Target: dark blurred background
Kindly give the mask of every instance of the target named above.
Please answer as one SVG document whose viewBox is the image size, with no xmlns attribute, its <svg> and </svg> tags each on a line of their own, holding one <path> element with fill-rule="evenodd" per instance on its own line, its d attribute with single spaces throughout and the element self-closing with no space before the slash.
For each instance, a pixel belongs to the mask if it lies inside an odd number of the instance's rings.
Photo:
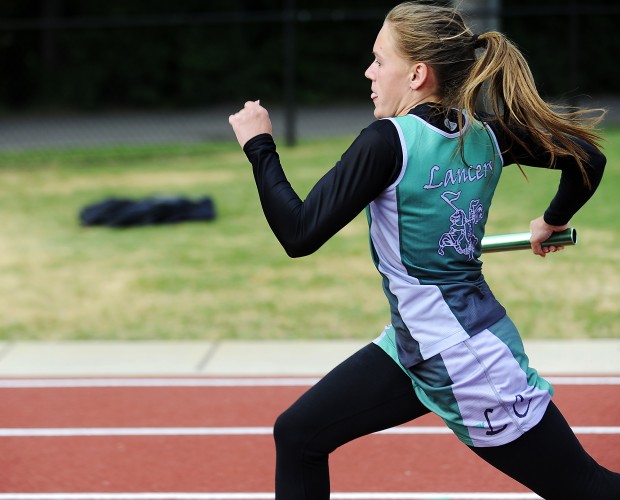
<svg viewBox="0 0 620 500">
<path fill-rule="evenodd" d="M 182 112 L 241 105 L 245 100 L 258 98 L 283 110 L 289 142 L 294 142 L 297 108 L 368 105 L 369 85 L 363 74 L 370 61 L 373 41 L 387 11 L 399 2 L 382 0 L 106 0 L 1 0 L 0 5 L 0 117 L 5 132 L 11 120 L 37 116 L 123 112 Z M 479 31 L 498 28 L 518 45 L 528 59 L 543 97 L 573 103 L 593 100 L 597 103 L 620 96 L 620 36 L 617 29 L 620 19 L 620 6 L 617 0 L 466 0 L 437 2 L 458 6 Z"/>
</svg>

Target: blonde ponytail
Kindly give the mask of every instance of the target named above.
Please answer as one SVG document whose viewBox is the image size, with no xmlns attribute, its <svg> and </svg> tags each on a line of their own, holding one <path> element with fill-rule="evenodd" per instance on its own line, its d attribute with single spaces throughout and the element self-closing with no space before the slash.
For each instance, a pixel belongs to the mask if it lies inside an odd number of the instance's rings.
<svg viewBox="0 0 620 500">
<path fill-rule="evenodd" d="M 556 157 L 570 155 L 575 157 L 584 177 L 584 182 L 590 185 L 584 166 L 587 156 L 585 152 L 572 138 L 579 138 L 599 148 L 602 140 L 595 128 L 604 115 L 604 110 L 574 110 L 548 104 L 539 95 L 529 66 L 520 51 L 500 32 L 491 32 L 474 35 L 455 9 L 411 2 L 406 2 L 393 8 L 386 17 L 385 22 L 390 26 L 400 52 L 411 62 L 425 61 L 434 71 L 438 84 L 438 91 L 441 96 L 441 106 L 446 109 L 453 108 L 461 109 L 483 121 L 496 121 L 513 141 L 528 150 L 528 144 L 512 131 L 516 128 L 524 128 L 536 144 L 543 147 L 550 154 L 550 166 L 554 166 Z M 458 127 L 464 126 L 461 119 Z"/>
<path fill-rule="evenodd" d="M 526 129 L 535 142 L 549 152 L 552 167 L 557 156 L 571 155 L 575 157 L 584 177 L 584 181 L 589 187 L 589 181 L 583 165 L 587 157 L 582 148 L 570 138 L 578 138 L 599 147 L 602 139 L 594 130 L 604 116 L 604 110 L 571 110 L 565 107 L 548 104 L 539 95 L 529 66 L 520 51 L 500 32 L 489 32 L 477 36 L 477 45 L 483 47 L 483 52 L 474 64 L 465 82 L 454 106 L 474 115 L 482 91 L 482 101 L 483 105 L 513 141 L 528 150 L 528 144 L 512 131 L 509 125 L 515 125 Z"/>
</svg>

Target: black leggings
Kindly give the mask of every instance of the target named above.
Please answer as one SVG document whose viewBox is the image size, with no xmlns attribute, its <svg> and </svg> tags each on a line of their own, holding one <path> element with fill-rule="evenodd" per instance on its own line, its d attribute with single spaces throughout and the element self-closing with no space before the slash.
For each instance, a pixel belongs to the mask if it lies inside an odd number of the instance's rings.
<svg viewBox="0 0 620 500">
<path fill-rule="evenodd" d="M 328 455 L 338 447 L 358 437 L 408 422 L 429 412 L 416 396 L 410 379 L 382 349 L 370 343 L 331 371 L 277 419 L 274 429 L 277 455 L 276 462 L 276 500 L 328 500 L 330 495 Z M 586 452 L 555 405 L 551 403 L 540 423 L 517 440 L 502 446 L 471 449 L 484 460 L 546 499 L 571 500 L 620 500 L 620 474 L 614 473 L 597 464 Z"/>
</svg>

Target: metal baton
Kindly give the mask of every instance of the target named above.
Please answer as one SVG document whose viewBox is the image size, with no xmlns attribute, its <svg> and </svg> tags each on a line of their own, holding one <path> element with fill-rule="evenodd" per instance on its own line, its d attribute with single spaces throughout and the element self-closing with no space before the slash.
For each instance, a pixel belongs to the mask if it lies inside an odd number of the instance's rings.
<svg viewBox="0 0 620 500">
<path fill-rule="evenodd" d="M 481 246 L 482 253 L 491 253 L 505 251 L 519 250 L 531 248 L 529 240 L 531 235 L 528 231 L 527 233 L 516 233 L 490 236 L 486 236 L 482 239 Z M 576 229 L 571 227 L 562 231 L 556 232 L 548 239 L 542 243 L 542 246 L 564 246 L 575 245 L 577 242 L 577 233 Z"/>
</svg>

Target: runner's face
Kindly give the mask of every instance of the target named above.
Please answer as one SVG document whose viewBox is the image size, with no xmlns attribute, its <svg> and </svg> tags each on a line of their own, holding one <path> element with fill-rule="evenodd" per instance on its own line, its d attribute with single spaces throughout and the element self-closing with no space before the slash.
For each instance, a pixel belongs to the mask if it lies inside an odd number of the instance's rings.
<svg viewBox="0 0 620 500">
<path fill-rule="evenodd" d="M 365 72 L 365 76 L 371 81 L 371 97 L 375 106 L 374 114 L 377 119 L 386 117 L 401 116 L 409 111 L 412 99 L 410 84 L 413 76 L 412 66 L 396 49 L 390 29 L 385 23 L 377 37 L 373 49 L 374 60 Z"/>
</svg>

